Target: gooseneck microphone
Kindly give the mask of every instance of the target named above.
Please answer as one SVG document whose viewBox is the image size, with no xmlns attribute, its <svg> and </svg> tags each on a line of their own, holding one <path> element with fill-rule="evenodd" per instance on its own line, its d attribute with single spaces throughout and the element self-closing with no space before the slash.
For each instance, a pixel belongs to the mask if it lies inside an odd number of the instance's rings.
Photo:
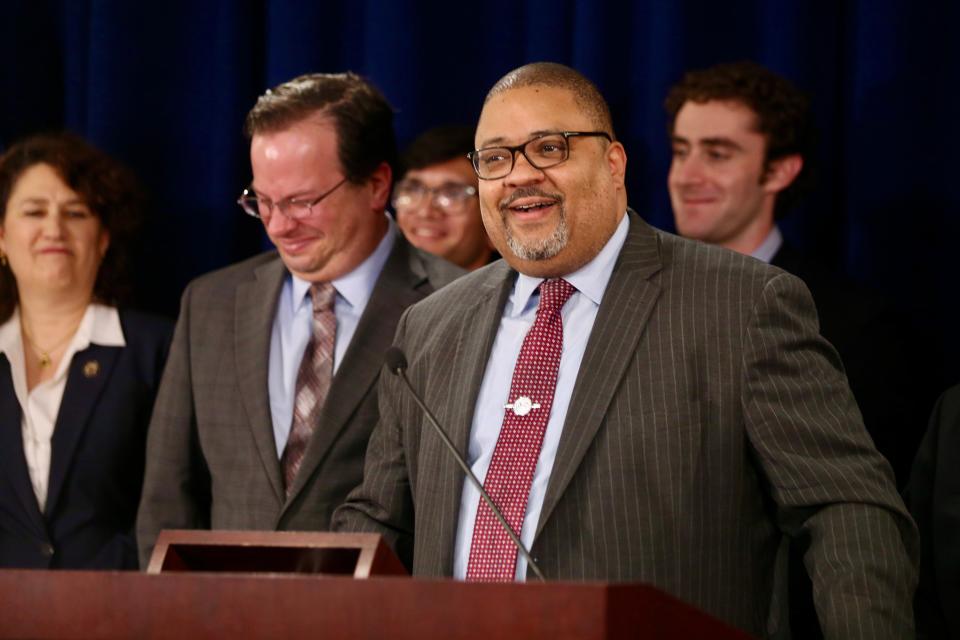
<svg viewBox="0 0 960 640">
<path fill-rule="evenodd" d="M 444 430 L 406 377 L 405 372 L 408 365 L 404 352 L 398 346 L 390 346 L 385 355 L 385 361 L 389 370 L 401 379 L 413 398 L 460 467 L 480 494 L 529 566 L 533 572 L 540 581 L 545 581 L 545 577 L 525 546 L 507 522 L 501 511 L 494 502 L 458 451 Z"/>
</svg>

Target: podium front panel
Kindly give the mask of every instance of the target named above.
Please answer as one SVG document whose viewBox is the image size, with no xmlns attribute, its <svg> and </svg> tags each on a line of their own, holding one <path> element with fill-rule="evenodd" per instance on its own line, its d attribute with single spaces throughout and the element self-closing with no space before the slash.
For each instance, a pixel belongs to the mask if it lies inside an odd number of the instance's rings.
<svg viewBox="0 0 960 640">
<path fill-rule="evenodd" d="M 612 585 L 593 583 L 481 584 L 402 578 L 374 578 L 363 580 L 334 577 L 287 575 L 256 576 L 236 574 L 176 573 L 152 575 L 129 572 L 100 572 L 5 570 L 0 571 L 0 637 L 61 638 L 157 638 L 232 637 L 243 638 L 311 637 L 347 638 L 384 637 L 403 639 L 515 637 L 536 640 L 707 637 L 718 640 L 749 637 L 655 589 L 642 585 Z"/>
</svg>

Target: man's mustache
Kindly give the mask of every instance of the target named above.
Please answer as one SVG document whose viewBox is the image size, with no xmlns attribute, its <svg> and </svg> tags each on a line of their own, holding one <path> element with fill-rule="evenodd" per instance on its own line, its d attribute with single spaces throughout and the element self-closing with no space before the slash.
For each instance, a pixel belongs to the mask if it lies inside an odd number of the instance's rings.
<svg viewBox="0 0 960 640">
<path fill-rule="evenodd" d="M 524 187 L 516 190 L 504 199 L 500 201 L 499 206 L 501 211 L 507 208 L 516 201 L 522 198 L 537 197 L 553 200 L 561 204 L 564 199 L 562 194 L 557 194 L 549 193 L 535 187 Z"/>
</svg>

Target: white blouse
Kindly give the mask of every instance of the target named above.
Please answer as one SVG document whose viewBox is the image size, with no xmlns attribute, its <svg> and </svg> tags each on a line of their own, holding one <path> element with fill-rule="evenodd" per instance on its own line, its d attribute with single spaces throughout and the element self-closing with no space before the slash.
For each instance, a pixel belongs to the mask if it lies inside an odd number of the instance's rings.
<svg viewBox="0 0 960 640">
<path fill-rule="evenodd" d="M 34 387 L 32 391 L 27 391 L 24 350 L 18 309 L 0 328 L 0 352 L 5 354 L 10 364 L 14 390 L 22 412 L 21 430 L 25 456 L 31 481 L 41 512 L 45 510 L 51 459 L 51 441 L 66 383 L 70 363 L 74 354 L 85 349 L 92 343 L 104 346 L 124 347 L 125 343 L 117 308 L 90 303 L 52 378 Z"/>
</svg>

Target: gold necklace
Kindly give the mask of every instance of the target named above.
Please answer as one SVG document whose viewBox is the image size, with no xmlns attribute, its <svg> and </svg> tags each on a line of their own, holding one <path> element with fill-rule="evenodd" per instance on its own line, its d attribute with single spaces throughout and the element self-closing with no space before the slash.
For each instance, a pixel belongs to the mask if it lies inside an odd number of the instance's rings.
<svg viewBox="0 0 960 640">
<path fill-rule="evenodd" d="M 44 349 L 37 345 L 27 329 L 25 324 L 21 324 L 24 336 L 32 349 L 39 359 L 38 363 L 41 369 L 48 367 L 52 364 L 52 360 L 51 353 L 55 352 L 69 340 L 73 337 L 79 325 L 78 325 L 49 349 Z"/>
</svg>

